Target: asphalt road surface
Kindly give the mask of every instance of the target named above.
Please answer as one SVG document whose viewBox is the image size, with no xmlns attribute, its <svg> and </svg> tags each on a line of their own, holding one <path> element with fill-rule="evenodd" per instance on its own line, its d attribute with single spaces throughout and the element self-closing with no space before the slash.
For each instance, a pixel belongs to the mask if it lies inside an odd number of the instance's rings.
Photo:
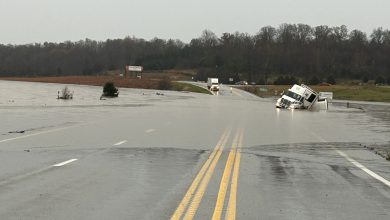
<svg viewBox="0 0 390 220">
<path fill-rule="evenodd" d="M 390 219 L 390 162 L 364 147 L 374 144 L 390 145 L 390 108 L 375 110 L 348 109 L 340 105 L 331 105 L 329 110 L 316 112 L 279 110 L 274 108 L 274 100 L 257 98 L 250 94 L 224 85 L 218 95 L 211 95 L 162 91 L 163 95 L 156 95 L 156 91 L 150 90 L 120 89 L 119 98 L 99 100 L 101 87 L 69 86 L 74 92 L 74 101 L 56 100 L 57 92 L 63 85 L 0 81 L 0 219 L 230 219 Z"/>
</svg>

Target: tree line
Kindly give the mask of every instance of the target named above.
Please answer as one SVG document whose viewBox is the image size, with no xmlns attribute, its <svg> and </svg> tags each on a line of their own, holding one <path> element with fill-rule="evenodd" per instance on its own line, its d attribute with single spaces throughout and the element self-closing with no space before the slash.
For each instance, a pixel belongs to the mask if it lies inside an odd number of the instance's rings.
<svg viewBox="0 0 390 220">
<path fill-rule="evenodd" d="M 39 43 L 23 45 L 0 45 L 0 76 L 41 76 L 92 75 L 111 70 L 123 69 L 125 65 L 141 65 L 145 70 L 194 69 L 198 72 L 197 78 L 203 80 L 211 76 L 220 77 L 223 83 L 230 78 L 269 83 L 270 76 L 291 77 L 309 79 L 315 77 L 320 79 L 339 78 L 368 80 L 382 78 L 390 81 L 390 30 L 376 27 L 369 35 L 359 30 L 349 31 L 345 25 L 333 27 L 323 25 L 314 27 L 304 24 L 282 24 L 277 28 L 270 26 L 263 27 L 254 35 L 239 32 L 231 33 L 224 33 L 219 37 L 210 30 L 204 30 L 200 37 L 194 38 L 188 44 L 178 40 L 165 40 L 157 38 L 147 40 L 131 37 L 102 41 L 96 41 L 88 39 L 75 42 L 68 41 L 60 43 Z"/>
</svg>

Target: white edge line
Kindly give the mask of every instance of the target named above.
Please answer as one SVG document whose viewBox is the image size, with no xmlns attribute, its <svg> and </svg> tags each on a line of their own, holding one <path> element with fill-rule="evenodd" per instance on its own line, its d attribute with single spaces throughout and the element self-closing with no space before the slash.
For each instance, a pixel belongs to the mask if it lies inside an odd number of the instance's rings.
<svg viewBox="0 0 390 220">
<path fill-rule="evenodd" d="M 77 159 L 71 159 L 66 161 L 53 165 L 55 167 L 60 167 L 70 163 L 79 160 Z"/>
<path fill-rule="evenodd" d="M 21 139 L 29 137 L 38 135 L 48 133 L 54 132 L 60 130 L 69 129 L 67 128 L 75 127 L 73 126 L 68 126 L 66 127 L 58 128 L 46 131 L 30 134 L 25 135 L 18 137 L 11 138 L 2 140 L 0 140 L 0 143 L 14 140 Z"/>
<path fill-rule="evenodd" d="M 390 187 L 390 181 L 387 180 L 374 172 L 367 168 L 366 167 L 355 160 L 351 158 L 346 154 L 343 152 L 339 150 L 336 150 L 337 153 L 346 159 L 354 165 L 362 170 L 374 178 L 380 181 L 389 187 Z"/>
<path fill-rule="evenodd" d="M 334 148 L 333 148 L 336 152 L 347 160 L 354 165 L 360 169 L 365 172 L 372 177 L 376 179 L 389 187 L 390 187 L 390 181 L 387 180 L 369 169 L 360 163 L 350 157 L 345 153 L 341 151 Z M 324 139 L 312 132 L 312 135 L 316 136 L 320 141 L 325 142 L 327 141 Z"/>
<path fill-rule="evenodd" d="M 123 144 L 127 142 L 127 140 L 122 140 L 124 141 L 121 141 L 117 143 L 114 144 L 114 146 L 117 146 Z"/>
<path fill-rule="evenodd" d="M 326 140 L 316 134 L 317 133 L 312 132 L 310 133 L 322 142 L 328 142 Z"/>
</svg>

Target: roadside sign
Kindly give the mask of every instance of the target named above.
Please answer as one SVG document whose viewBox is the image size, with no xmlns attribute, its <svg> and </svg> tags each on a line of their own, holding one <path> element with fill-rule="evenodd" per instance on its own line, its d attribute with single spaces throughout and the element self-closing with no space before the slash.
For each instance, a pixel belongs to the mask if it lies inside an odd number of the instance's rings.
<svg viewBox="0 0 390 220">
<path fill-rule="evenodd" d="M 267 92 L 269 90 L 265 87 L 260 87 L 259 90 L 261 92 Z"/>
<path fill-rule="evenodd" d="M 322 99 L 326 98 L 329 102 L 332 102 L 333 96 L 333 92 L 319 92 L 319 98 Z"/>
<path fill-rule="evenodd" d="M 143 71 L 143 67 L 141 66 L 127 66 L 127 70 L 130 72 L 142 72 Z"/>
</svg>

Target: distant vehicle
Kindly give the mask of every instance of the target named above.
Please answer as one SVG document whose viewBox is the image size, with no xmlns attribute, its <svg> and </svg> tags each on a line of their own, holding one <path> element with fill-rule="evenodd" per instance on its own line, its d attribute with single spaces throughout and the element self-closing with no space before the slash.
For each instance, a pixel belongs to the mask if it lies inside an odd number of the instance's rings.
<svg viewBox="0 0 390 220">
<path fill-rule="evenodd" d="M 208 78 L 207 85 L 208 89 L 212 91 L 219 91 L 219 85 L 218 78 Z"/>
<path fill-rule="evenodd" d="M 246 81 L 240 81 L 234 84 L 238 85 L 248 85 L 248 82 Z"/>
<path fill-rule="evenodd" d="M 303 84 L 299 85 L 295 85 L 282 95 L 282 97 L 277 100 L 276 105 L 277 108 L 294 109 L 307 109 L 309 110 L 313 108 L 319 109 L 323 109 L 327 110 L 328 106 L 327 99 L 321 99 L 319 98 L 319 94 L 313 90 L 309 87 Z"/>
</svg>

